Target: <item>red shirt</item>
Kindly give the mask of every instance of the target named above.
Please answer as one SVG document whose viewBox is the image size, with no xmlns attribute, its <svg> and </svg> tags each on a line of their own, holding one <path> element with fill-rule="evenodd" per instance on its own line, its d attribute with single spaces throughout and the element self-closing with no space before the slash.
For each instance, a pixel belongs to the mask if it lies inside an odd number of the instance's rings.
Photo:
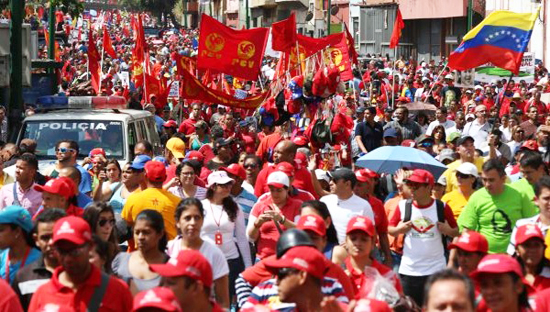
<svg viewBox="0 0 550 312">
<path fill-rule="evenodd" d="M 190 119 L 185 119 L 181 124 L 178 130 L 178 132 L 183 133 L 186 135 L 189 135 L 194 133 L 195 131 L 195 124 L 197 121 L 198 120 L 188 118 Z"/>
<path fill-rule="evenodd" d="M 297 166 L 295 166 L 294 180 L 292 186 L 300 190 L 303 190 L 308 192 L 316 198 L 316 194 L 314 190 L 313 184 L 311 180 L 311 173 L 305 167 L 301 167 L 299 170 Z M 259 197 L 263 194 L 268 192 L 269 188 L 267 185 L 267 179 L 270 174 L 275 171 L 275 167 L 272 165 L 268 165 L 262 169 L 259 173 L 257 177 L 254 194 Z"/>
<path fill-rule="evenodd" d="M 355 290 L 355 298 L 365 298 L 367 294 L 371 291 L 372 281 L 369 281 L 369 277 L 368 277 L 362 272 L 355 270 L 351 264 L 350 256 L 348 256 L 345 261 L 345 265 L 352 284 Z M 370 267 L 371 267 L 377 270 L 379 274 L 390 281 L 399 293 L 403 293 L 402 287 L 398 277 L 391 269 L 373 259 Z"/>
<path fill-rule="evenodd" d="M 32 297 L 29 307 L 29 312 L 36 311 L 45 311 L 46 305 L 57 305 L 70 308 L 76 312 L 86 312 L 88 303 L 92 296 L 95 290 L 101 284 L 101 272 L 95 266 L 91 265 L 92 269 L 89 277 L 85 282 L 76 292 L 60 283 L 58 278 L 63 269 L 62 267 L 58 267 L 55 271 L 51 279 L 45 284 L 39 287 Z M 125 283 L 117 278 L 111 276 L 104 296 L 99 311 L 119 311 L 124 312 L 132 310 L 133 301 L 131 293 Z"/>
<path fill-rule="evenodd" d="M 264 223 L 263 223 L 259 229 L 259 235 L 256 242 L 257 250 L 257 254 L 260 259 L 262 259 L 270 255 L 275 254 L 276 248 L 276 244 L 280 236 L 274 221 L 269 221 Z M 299 216 L 302 202 L 288 197 L 286 204 L 281 210 L 282 214 L 290 221 L 294 222 L 297 216 Z M 269 205 L 273 204 L 271 196 L 265 200 L 255 204 L 251 211 L 251 215 L 255 217 L 260 216 L 263 212 L 271 209 Z M 283 232 L 287 229 L 282 225 L 279 225 Z"/>
<path fill-rule="evenodd" d="M 383 234 L 388 233 L 388 219 L 386 215 L 384 206 L 383 202 L 374 196 L 369 196 L 368 201 L 372 208 L 374 214 L 376 231 L 377 231 L 377 234 Z"/>
</svg>

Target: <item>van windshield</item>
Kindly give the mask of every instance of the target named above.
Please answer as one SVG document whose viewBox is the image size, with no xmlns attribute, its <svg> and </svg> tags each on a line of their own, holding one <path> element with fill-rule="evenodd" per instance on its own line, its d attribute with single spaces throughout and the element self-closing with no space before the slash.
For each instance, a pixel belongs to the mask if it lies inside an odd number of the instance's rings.
<svg viewBox="0 0 550 312">
<path fill-rule="evenodd" d="M 57 142 L 61 140 L 72 140 L 77 142 L 79 146 L 79 159 L 85 158 L 93 148 L 100 147 L 106 151 L 107 158 L 124 159 L 124 147 L 123 125 L 122 121 L 94 120 L 47 120 L 43 121 L 25 121 L 23 138 L 27 138 L 35 140 L 37 144 L 36 156 L 40 159 L 56 159 L 55 147 Z"/>
</svg>

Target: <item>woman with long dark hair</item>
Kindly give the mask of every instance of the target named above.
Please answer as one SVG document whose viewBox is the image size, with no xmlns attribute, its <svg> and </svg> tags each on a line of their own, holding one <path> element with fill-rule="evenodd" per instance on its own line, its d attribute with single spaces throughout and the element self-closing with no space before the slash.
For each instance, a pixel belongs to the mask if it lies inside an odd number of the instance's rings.
<svg viewBox="0 0 550 312">
<path fill-rule="evenodd" d="M 201 238 L 201 229 L 203 225 L 205 217 L 205 211 L 201 202 L 195 198 L 188 198 L 183 200 L 178 204 L 175 214 L 176 224 L 180 234 L 174 239 L 168 242 L 167 252 L 170 257 L 176 257 L 180 251 L 188 249 L 197 250 L 208 260 L 212 268 L 213 278 L 213 288 L 216 298 L 216 302 L 226 309 L 229 309 L 229 304 L 228 279 L 229 269 L 227 261 L 223 252 L 212 243 Z"/>
<path fill-rule="evenodd" d="M 515 256 L 518 261 L 522 266 L 525 279 L 533 289 L 537 292 L 550 287 L 550 261 L 545 256 L 545 252 L 546 246 L 543 234 L 539 227 L 534 224 L 525 224 L 517 228 L 515 238 L 516 247 Z"/>
<path fill-rule="evenodd" d="M 208 178 L 208 190 L 206 194 L 206 199 L 201 200 L 206 213 L 203 226 L 201 232 L 201 238 L 214 244 L 223 252 L 229 266 L 229 291 L 230 299 L 233 299 L 235 286 L 234 281 L 245 268 L 252 266 L 250 248 L 246 234 L 246 229 L 244 215 L 237 203 L 232 198 L 230 193 L 234 180 L 229 177 L 225 171 L 217 171 L 210 174 Z"/>
<path fill-rule="evenodd" d="M 169 258 L 165 252 L 167 241 L 164 223 L 162 215 L 156 210 L 147 209 L 142 211 L 137 215 L 133 229 L 133 236 L 137 250 L 130 253 L 120 253 L 113 259 L 112 268 L 114 273 L 129 284 L 131 290 L 134 295 L 138 292 L 156 287 L 160 285 L 161 276 L 153 272 L 149 268 L 149 264 L 157 264 L 166 263 Z"/>
<path fill-rule="evenodd" d="M 206 198 L 207 189 L 203 187 L 195 185 L 195 180 L 197 177 L 197 172 L 200 172 L 200 168 L 197 167 L 198 163 L 195 161 L 185 160 L 179 164 L 176 168 L 176 177 L 169 182 L 164 185 L 163 184 L 163 188 L 168 190 L 171 193 L 183 199 L 192 197 L 196 198 L 200 200 Z"/>
<path fill-rule="evenodd" d="M 105 242 L 107 245 L 106 267 L 111 268 L 111 262 L 119 251 L 115 223 L 116 223 L 114 211 L 108 203 L 102 202 L 94 202 L 85 209 L 83 217 L 89 224 L 93 234 L 98 236 L 98 238 Z"/>
</svg>

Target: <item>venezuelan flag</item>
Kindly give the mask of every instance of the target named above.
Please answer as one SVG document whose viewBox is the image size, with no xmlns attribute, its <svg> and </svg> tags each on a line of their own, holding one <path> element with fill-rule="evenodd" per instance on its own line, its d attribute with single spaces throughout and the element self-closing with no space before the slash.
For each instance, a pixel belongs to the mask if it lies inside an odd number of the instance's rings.
<svg viewBox="0 0 550 312">
<path fill-rule="evenodd" d="M 516 13 L 509 11 L 494 11 L 478 25 L 465 35 L 462 42 L 459 46 L 449 57 L 448 67 L 457 70 L 467 70 L 489 62 L 496 66 L 518 74 L 523 54 L 529 42 L 535 22 L 541 9 L 539 8 L 536 13 Z"/>
</svg>

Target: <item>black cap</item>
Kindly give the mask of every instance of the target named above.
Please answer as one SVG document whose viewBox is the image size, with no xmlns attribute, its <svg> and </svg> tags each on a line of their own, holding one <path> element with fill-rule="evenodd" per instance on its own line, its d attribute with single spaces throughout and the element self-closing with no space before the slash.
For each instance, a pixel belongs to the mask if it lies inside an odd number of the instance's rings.
<svg viewBox="0 0 550 312">
<path fill-rule="evenodd" d="M 467 141 L 465 140 L 470 140 L 475 141 L 473 137 L 469 136 L 463 136 L 459 138 L 458 138 L 456 143 L 458 147 L 460 145 L 461 145 L 465 142 Z"/>
<path fill-rule="evenodd" d="M 305 231 L 295 228 L 291 228 L 282 233 L 276 244 L 276 254 L 277 258 L 281 258 L 285 253 L 287 251 L 291 248 L 298 246 L 310 246 L 315 247 L 315 246 L 310 237 Z"/>
<path fill-rule="evenodd" d="M 328 172 L 329 177 L 334 180 L 338 180 L 342 179 L 345 181 L 352 181 L 352 183 L 356 183 L 357 179 L 356 176 L 352 170 L 347 168 L 338 168 L 330 172 Z"/>
<path fill-rule="evenodd" d="M 435 142 L 433 138 L 429 136 L 422 134 L 424 135 L 419 136 L 416 140 L 415 142 L 418 144 L 422 142 L 427 141 Z"/>
<path fill-rule="evenodd" d="M 364 113 L 366 110 L 367 109 L 363 106 L 361 106 L 357 108 L 356 113 Z"/>
</svg>

